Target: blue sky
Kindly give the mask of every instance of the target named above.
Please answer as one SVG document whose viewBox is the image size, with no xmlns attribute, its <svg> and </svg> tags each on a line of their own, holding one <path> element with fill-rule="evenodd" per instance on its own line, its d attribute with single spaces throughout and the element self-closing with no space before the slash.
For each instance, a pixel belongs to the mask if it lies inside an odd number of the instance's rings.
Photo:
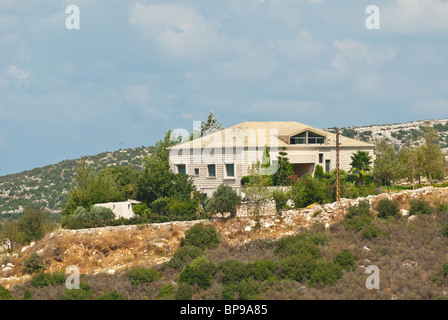
<svg viewBox="0 0 448 320">
<path fill-rule="evenodd" d="M 392 123 L 448 117 L 448 2 L 440 0 L 339 1 L 327 0 L 196 0 L 192 1 L 58 0 L 1 0 L 0 5 L 0 176 L 66 160 L 117 149 L 152 145 L 169 129 L 183 128 L 192 131 L 193 120 L 203 120 L 212 109 L 226 127 L 245 121 L 294 120 L 320 128 Z M 380 30 L 368 30 L 365 25 L 367 6 L 372 4 L 380 8 Z M 65 22 L 68 16 L 65 12 L 67 5 L 78 5 L 80 12 L 80 30 L 67 30 Z"/>
</svg>

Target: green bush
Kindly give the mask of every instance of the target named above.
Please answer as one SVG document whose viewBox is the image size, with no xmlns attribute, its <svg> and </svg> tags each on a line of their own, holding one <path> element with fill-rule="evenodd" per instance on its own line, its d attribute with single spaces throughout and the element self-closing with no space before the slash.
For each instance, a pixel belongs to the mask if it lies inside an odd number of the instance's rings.
<svg viewBox="0 0 448 320">
<path fill-rule="evenodd" d="M 291 197 L 295 204 L 296 208 L 301 208 L 306 207 L 314 203 L 321 203 L 326 201 L 326 183 L 319 179 L 314 179 L 309 173 L 303 176 L 293 185 L 291 193 Z"/>
<path fill-rule="evenodd" d="M 316 165 L 314 172 L 314 178 L 317 179 L 323 179 L 325 175 L 323 167 L 320 165 Z"/>
<path fill-rule="evenodd" d="M 19 231 L 23 233 L 23 238 L 21 242 L 28 243 L 34 240 L 39 240 L 44 236 L 46 227 L 48 224 L 48 217 L 46 213 L 40 210 L 34 210 L 30 208 L 27 208 L 17 221 Z"/>
<path fill-rule="evenodd" d="M 309 281 L 310 286 L 315 286 L 319 284 L 326 286 L 334 284 L 338 279 L 342 278 L 343 274 L 341 268 L 337 265 L 331 262 L 320 262 L 312 272 L 310 276 Z"/>
<path fill-rule="evenodd" d="M 279 273 L 282 278 L 289 279 L 295 281 L 300 282 L 308 280 L 311 274 L 316 267 L 317 263 L 316 258 L 309 254 L 302 255 L 291 255 L 284 258 L 279 261 L 278 268 Z"/>
<path fill-rule="evenodd" d="M 161 278 L 161 276 L 155 269 L 140 267 L 133 267 L 128 273 L 128 275 L 130 279 L 132 285 L 137 285 L 141 283 L 148 283 Z"/>
<path fill-rule="evenodd" d="M 187 283 L 191 285 L 196 284 L 201 288 L 205 289 L 209 287 L 211 283 L 214 279 L 214 275 L 216 271 L 216 268 L 213 262 L 207 260 L 205 256 L 200 257 L 195 259 L 183 269 L 179 276 L 179 282 Z"/>
<path fill-rule="evenodd" d="M 387 199 L 383 199 L 379 201 L 377 209 L 378 213 L 378 217 L 381 218 L 385 219 L 393 217 L 399 217 L 400 215 L 400 211 L 398 202 L 396 201 L 391 200 Z"/>
<path fill-rule="evenodd" d="M 178 248 L 171 259 L 167 263 L 168 266 L 177 270 L 180 270 L 184 265 L 185 264 L 196 258 L 200 257 L 202 255 L 202 251 L 200 248 L 192 246 L 184 246 Z"/>
<path fill-rule="evenodd" d="M 254 281 L 250 279 L 246 279 L 242 281 L 237 283 L 231 283 L 223 286 L 222 295 L 224 299 L 229 300 L 254 300 L 258 299 L 259 289 L 259 285 Z"/>
<path fill-rule="evenodd" d="M 241 198 L 233 188 L 227 185 L 221 184 L 213 193 L 212 197 L 207 201 L 207 205 L 204 209 L 208 212 L 215 213 L 229 213 L 233 216 L 235 216 L 236 212 L 238 206 L 241 201 Z"/>
<path fill-rule="evenodd" d="M 313 241 L 309 239 L 309 235 L 307 233 L 303 233 L 295 236 L 290 236 L 284 237 L 278 240 L 276 244 L 276 248 L 274 252 L 283 256 L 290 255 L 300 254 L 301 255 L 309 254 L 315 258 L 319 257 L 320 250 Z"/>
<path fill-rule="evenodd" d="M 40 256 L 36 253 L 32 253 L 28 259 L 24 262 L 24 268 L 25 272 L 30 273 L 34 273 L 39 272 L 45 269 L 45 265 L 42 257 Z"/>
<path fill-rule="evenodd" d="M 310 239 L 312 243 L 314 243 L 316 245 L 324 245 L 327 241 L 327 235 L 323 233 L 316 233 L 312 235 Z"/>
<path fill-rule="evenodd" d="M 281 190 L 274 190 L 272 194 L 273 200 L 275 201 L 276 205 L 276 210 L 278 211 L 282 209 L 286 209 L 288 206 L 287 207 L 287 202 L 290 196 L 289 192 L 284 192 L 284 191 L 280 189 Z"/>
<path fill-rule="evenodd" d="M 154 200 L 151 204 L 151 208 L 152 212 L 153 212 L 160 215 L 168 215 L 169 211 L 168 209 L 169 203 L 169 199 L 165 197 L 164 197 Z"/>
<path fill-rule="evenodd" d="M 78 289 L 72 288 L 74 289 L 68 289 L 66 287 L 63 293 L 60 297 L 60 300 L 91 300 L 93 292 L 89 285 L 87 283 L 81 282 L 80 284 L 80 288 Z"/>
<path fill-rule="evenodd" d="M 348 208 L 346 216 L 348 219 L 356 217 L 362 217 L 366 216 L 367 217 L 371 217 L 372 215 L 370 209 L 370 204 L 368 200 L 357 202 L 359 203 L 355 205 L 352 205 Z"/>
<path fill-rule="evenodd" d="M 254 280 L 263 281 L 273 278 L 275 274 L 276 268 L 277 270 L 277 265 L 274 261 L 270 260 L 259 260 L 249 264 L 249 273 L 251 277 L 253 277 Z"/>
<path fill-rule="evenodd" d="M 448 204 L 446 203 L 439 203 L 437 207 L 437 213 L 448 213 Z"/>
<path fill-rule="evenodd" d="M 334 259 L 334 263 L 342 268 L 342 269 L 347 271 L 351 271 L 355 269 L 355 259 L 352 253 L 347 249 L 345 249 L 338 253 Z"/>
<path fill-rule="evenodd" d="M 416 214 L 431 214 L 433 210 L 432 209 L 428 203 L 423 200 L 418 199 L 414 199 L 410 201 L 410 208 L 409 212 L 411 215 Z"/>
<path fill-rule="evenodd" d="M 175 289 L 174 285 L 170 283 L 164 286 L 160 289 L 158 293 L 157 298 L 173 300 L 175 296 Z"/>
<path fill-rule="evenodd" d="M 361 231 L 362 230 L 370 225 L 373 219 L 373 217 L 365 216 L 356 216 L 345 221 L 344 226 L 347 230 L 353 230 L 357 232 Z"/>
<path fill-rule="evenodd" d="M 215 228 L 211 225 L 204 225 L 201 221 L 201 223 L 196 224 L 185 232 L 185 237 L 181 239 L 180 246 L 194 246 L 202 249 L 215 247 L 219 244 L 220 240 L 217 232 Z"/>
<path fill-rule="evenodd" d="M 245 279 L 249 276 L 249 270 L 246 264 L 239 261 L 233 260 L 226 260 L 220 264 L 218 268 L 222 273 L 222 282 L 224 285 L 232 283 L 236 283 L 241 281 Z"/>
<path fill-rule="evenodd" d="M 370 240 L 377 237 L 381 235 L 381 231 L 376 227 L 372 225 L 368 225 L 363 229 L 361 233 L 364 239 Z"/>
<path fill-rule="evenodd" d="M 175 300 L 191 300 L 191 299 L 193 295 L 193 290 L 191 286 L 189 284 L 185 283 L 181 283 L 178 288 L 178 290 L 175 296 Z"/>
<path fill-rule="evenodd" d="M 4 287 L 0 285 L 0 300 L 8 300 L 12 299 L 12 296 L 10 291 Z"/>
<path fill-rule="evenodd" d="M 40 272 L 34 276 L 31 280 L 31 284 L 36 288 L 40 288 L 48 286 L 52 286 L 62 284 L 64 284 L 66 280 L 65 275 L 61 272 L 51 273 L 53 274 Z"/>
<path fill-rule="evenodd" d="M 101 294 L 98 298 L 98 300 L 127 300 L 120 292 L 114 289 L 114 290 Z"/>
</svg>

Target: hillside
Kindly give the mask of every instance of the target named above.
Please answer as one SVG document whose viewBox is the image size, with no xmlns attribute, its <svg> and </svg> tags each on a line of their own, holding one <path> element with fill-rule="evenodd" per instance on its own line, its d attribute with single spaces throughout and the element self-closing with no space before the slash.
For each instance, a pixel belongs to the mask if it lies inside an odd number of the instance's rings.
<svg viewBox="0 0 448 320">
<path fill-rule="evenodd" d="M 77 162 L 78 158 L 71 160 L 66 160 L 59 163 L 15 174 L 0 177 L 0 213 L 11 212 L 19 212 L 28 206 L 32 206 L 37 209 L 43 209 L 53 212 L 57 212 L 61 210 L 61 205 L 65 205 L 68 195 L 68 191 L 74 186 Z M 120 165 L 127 166 L 134 168 L 141 168 L 142 164 L 142 158 L 150 153 L 152 147 L 143 147 L 139 148 L 124 149 L 112 152 L 105 152 L 95 155 L 85 157 L 88 165 L 96 170 L 100 170 L 108 166 Z"/>
<path fill-rule="evenodd" d="M 448 222 L 448 188 L 427 188 L 405 191 L 389 195 L 383 194 L 353 200 L 343 199 L 339 205 L 335 203 L 299 210 L 284 210 L 275 215 L 260 216 L 257 224 L 253 216 L 228 219 L 216 218 L 210 221 L 203 221 L 204 225 L 212 225 L 217 231 L 220 240 L 218 245 L 204 250 L 200 253 L 217 268 L 208 285 L 203 287 L 192 286 L 193 299 L 215 300 L 232 298 L 277 300 L 314 299 L 372 299 L 376 300 L 411 299 L 435 299 L 447 296 L 448 284 L 446 268 L 448 260 L 448 239 L 446 229 Z M 172 299 L 181 284 L 180 275 L 194 249 L 178 250 L 181 240 L 189 229 L 200 221 L 189 222 L 177 222 L 139 226 L 128 226 L 75 230 L 56 230 L 24 249 L 16 248 L 17 254 L 6 256 L 1 260 L 0 284 L 10 290 L 14 299 L 20 299 L 27 295 L 32 299 L 58 299 L 64 292 L 64 283 L 38 286 L 29 281 L 32 277 L 24 272 L 23 264 L 34 252 L 44 257 L 47 273 L 56 272 L 75 264 L 85 276 L 81 280 L 90 286 L 91 298 L 98 299 L 101 295 L 115 290 L 127 299 Z M 366 226 L 362 232 L 347 227 L 347 208 L 368 199 L 375 218 L 370 226 Z M 401 213 L 397 218 L 385 219 L 377 217 L 379 200 L 387 198 L 397 201 Z M 136 266 L 155 269 L 161 277 L 136 285 L 131 283 L 129 273 Z M 351 252 L 354 258 L 349 267 L 334 280 L 330 277 L 336 256 L 344 250 Z M 366 266 L 375 265 L 380 269 L 380 288 L 376 290 L 366 288 Z M 410 213 L 410 202 L 416 198 L 426 201 L 433 209 L 431 213 Z M 314 250 L 316 263 L 301 266 L 297 250 Z M 298 238 L 289 236 L 303 234 L 303 230 L 309 230 L 312 242 L 304 242 Z M 179 250 L 185 255 L 179 264 L 164 264 L 173 258 Z M 307 267 L 318 271 L 314 277 L 299 278 Z M 312 279 L 330 281 L 329 285 L 314 285 Z M 244 270 L 253 270 L 254 278 L 243 278 Z M 168 291 L 166 296 L 160 297 L 161 288 Z M 373 229 L 378 230 L 375 235 L 365 231 Z M 222 267 L 224 262 L 230 260 L 238 262 L 226 262 L 227 268 Z"/>
<path fill-rule="evenodd" d="M 426 120 L 403 123 L 380 125 L 358 126 L 339 128 L 342 135 L 359 140 L 373 143 L 377 139 L 385 137 L 395 145 L 398 150 L 406 144 L 413 145 L 419 144 L 423 142 L 424 126 L 427 124 L 437 130 L 439 134 L 439 145 L 444 152 L 448 151 L 448 119 L 442 119 L 438 120 Z M 335 128 L 329 128 L 328 131 L 335 132 Z"/>
</svg>

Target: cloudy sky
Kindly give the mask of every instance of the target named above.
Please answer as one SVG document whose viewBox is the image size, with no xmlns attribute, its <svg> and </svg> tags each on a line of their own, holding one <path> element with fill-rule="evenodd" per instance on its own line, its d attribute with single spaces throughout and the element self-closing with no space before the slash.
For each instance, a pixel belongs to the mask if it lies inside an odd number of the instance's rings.
<svg viewBox="0 0 448 320">
<path fill-rule="evenodd" d="M 448 118 L 448 2 L 441 0 L 348 0 L 175 0 L 153 1 L 99 0 L 0 0 L 0 176 L 61 161 L 118 149 L 152 145 L 163 136 L 167 129 L 185 128 L 191 132 L 194 120 L 205 119 L 212 109 L 226 127 L 245 121 L 293 120 L 321 128 L 327 127 L 394 123 L 426 119 Z M 372 3 L 380 9 L 380 30 L 366 29 L 366 7 Z M 80 11 L 80 29 L 66 29 L 68 5 L 77 5 Z"/>
</svg>

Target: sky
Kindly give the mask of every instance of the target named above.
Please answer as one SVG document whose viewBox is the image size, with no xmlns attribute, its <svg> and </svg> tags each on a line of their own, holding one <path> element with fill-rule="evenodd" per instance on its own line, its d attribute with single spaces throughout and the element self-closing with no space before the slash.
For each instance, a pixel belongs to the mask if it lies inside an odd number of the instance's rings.
<svg viewBox="0 0 448 320">
<path fill-rule="evenodd" d="M 156 1 L 96 0 L 0 0 L 0 176 L 106 151 L 153 145 L 170 129 L 193 130 L 193 121 L 205 120 L 210 111 L 214 111 L 224 126 L 229 127 L 244 121 L 296 121 L 320 128 L 396 123 L 419 120 L 448 118 L 448 1 L 440 0 L 337 0 L 172 0 Z M 365 9 L 373 4 L 379 9 L 379 19 L 371 20 L 372 12 Z M 70 4 L 79 8 L 79 20 L 73 15 L 74 11 L 65 11 Z M 379 23 L 379 29 L 366 28 L 366 20 Z M 79 29 L 66 27 L 73 25 L 79 21 Z"/>
</svg>

